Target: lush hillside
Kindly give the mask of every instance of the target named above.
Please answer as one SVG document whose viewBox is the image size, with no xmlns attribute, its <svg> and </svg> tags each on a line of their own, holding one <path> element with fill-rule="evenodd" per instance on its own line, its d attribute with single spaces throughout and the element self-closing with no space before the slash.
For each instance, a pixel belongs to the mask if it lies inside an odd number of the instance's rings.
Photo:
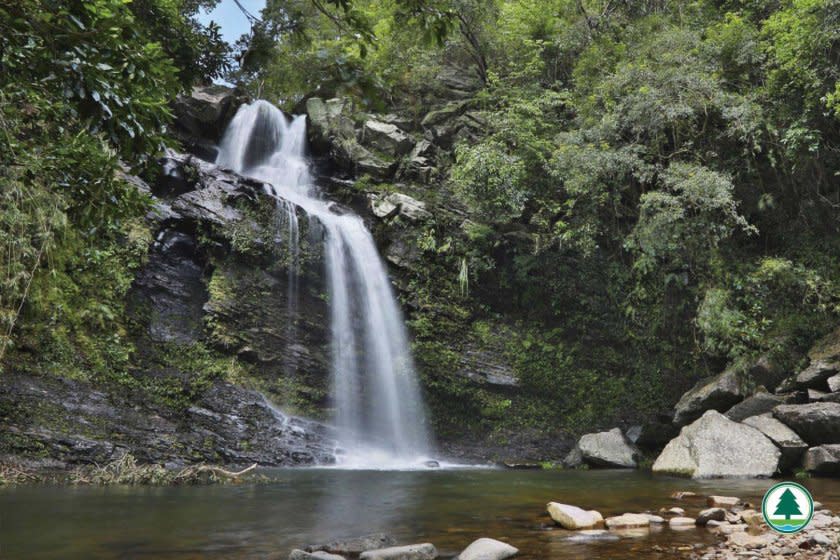
<svg viewBox="0 0 840 560">
<path fill-rule="evenodd" d="M 59 2 L 25 0 L 0 8 L 0 270 L 0 361 L 4 372 L 74 379 L 183 410 L 219 379 L 264 389 L 282 405 L 317 416 L 326 406 L 322 379 L 292 379 L 225 347 L 216 324 L 183 347 L 150 348 L 128 298 L 147 262 L 156 227 L 144 218 L 153 201 L 124 178 L 135 172 L 154 184 L 162 145 L 179 146 L 171 130 L 171 106 L 179 93 L 221 77 L 292 112 L 308 111 L 311 125 L 317 124 L 318 100 L 341 99 L 345 129 L 312 128 L 313 149 L 337 199 L 363 208 L 392 267 L 409 321 L 438 438 L 493 446 L 598 427 L 644 422 L 669 408 L 697 378 L 764 359 L 788 374 L 803 364 L 805 350 L 836 325 L 840 311 L 840 3 L 835 0 L 742 1 L 394 0 L 270 1 L 250 35 L 231 48 L 220 41 L 217 27 L 202 27 L 191 18 L 205 2 L 159 0 Z M 224 276 L 263 266 L 255 247 L 239 230 L 212 234 L 198 228 L 209 298 L 220 298 Z M 363 137 L 369 120 L 394 124 L 411 139 L 412 153 L 389 152 L 394 146 Z M 410 195 L 430 210 L 422 219 L 378 211 L 375 203 L 395 193 Z M 236 267 L 216 255 L 219 237 L 238 254 Z M 347 150 L 359 136 L 366 152 Z M 259 221 L 260 209 L 249 208 L 247 217 Z"/>
</svg>

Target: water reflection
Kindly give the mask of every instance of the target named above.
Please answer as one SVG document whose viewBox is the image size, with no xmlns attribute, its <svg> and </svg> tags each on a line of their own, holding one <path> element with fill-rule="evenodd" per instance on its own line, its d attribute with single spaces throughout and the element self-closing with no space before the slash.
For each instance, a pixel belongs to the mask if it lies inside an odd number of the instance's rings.
<svg viewBox="0 0 840 560">
<path fill-rule="evenodd" d="M 678 505 L 668 498 L 674 490 L 736 495 L 757 503 L 771 481 L 693 481 L 656 477 L 644 473 L 609 471 L 569 472 L 459 470 L 393 472 L 317 469 L 275 471 L 273 483 L 209 487 L 144 488 L 132 487 L 105 488 L 39 487 L 0 488 L 0 557 L 35 559 L 71 558 L 240 559 L 263 558 L 311 543 L 380 531 L 391 533 L 404 542 L 432 541 L 444 554 L 454 555 L 477 537 L 488 536 L 505 540 L 521 549 L 521 559 L 673 557 L 675 548 L 714 540 L 708 530 L 691 528 L 681 532 L 665 529 L 622 535 L 619 541 L 574 542 L 572 533 L 555 528 L 544 513 L 546 501 L 556 500 L 598 510 L 607 515 L 651 510 Z M 816 499 L 833 508 L 840 507 L 840 481 L 816 479 L 805 481 Z M 703 501 L 678 503 L 692 515 L 703 506 Z"/>
</svg>

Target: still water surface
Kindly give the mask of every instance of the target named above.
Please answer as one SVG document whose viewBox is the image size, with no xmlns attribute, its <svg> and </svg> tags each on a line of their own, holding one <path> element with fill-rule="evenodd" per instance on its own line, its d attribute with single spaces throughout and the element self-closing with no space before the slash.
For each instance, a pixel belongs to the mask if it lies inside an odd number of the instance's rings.
<svg viewBox="0 0 840 560">
<path fill-rule="evenodd" d="M 544 514 L 546 502 L 554 500 L 600 510 L 605 516 L 678 505 L 668 497 L 675 490 L 736 495 L 758 504 L 770 481 L 693 481 L 652 476 L 644 472 L 594 471 L 435 470 L 394 472 L 303 469 L 270 471 L 272 483 L 201 487 L 85 487 L 31 486 L 0 488 L 0 559 L 218 559 L 285 558 L 290 549 L 315 542 L 379 531 L 392 533 L 405 543 L 431 541 L 444 554 L 455 554 L 477 537 L 488 536 L 508 541 L 521 550 L 521 559 L 672 558 L 676 547 L 715 540 L 707 530 L 699 529 L 678 532 L 665 529 L 639 537 L 626 536 L 617 542 L 574 543 L 567 540 L 571 533 L 560 529 L 549 529 L 550 521 Z M 840 508 L 840 481 L 816 479 L 805 481 L 815 498 L 834 510 Z M 702 505 L 680 502 L 692 514 Z"/>
</svg>

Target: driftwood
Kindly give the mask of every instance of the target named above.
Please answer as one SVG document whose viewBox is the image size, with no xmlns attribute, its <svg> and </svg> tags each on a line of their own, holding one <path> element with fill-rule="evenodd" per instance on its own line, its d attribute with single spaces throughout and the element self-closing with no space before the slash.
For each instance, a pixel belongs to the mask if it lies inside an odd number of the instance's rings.
<svg viewBox="0 0 840 560">
<path fill-rule="evenodd" d="M 221 477 L 230 478 L 237 478 L 257 468 L 257 463 L 255 463 L 250 466 L 238 472 L 229 471 L 220 467 L 205 465 L 199 465 L 187 467 L 181 471 L 176 478 L 189 478 L 197 474 L 207 472 Z"/>
</svg>

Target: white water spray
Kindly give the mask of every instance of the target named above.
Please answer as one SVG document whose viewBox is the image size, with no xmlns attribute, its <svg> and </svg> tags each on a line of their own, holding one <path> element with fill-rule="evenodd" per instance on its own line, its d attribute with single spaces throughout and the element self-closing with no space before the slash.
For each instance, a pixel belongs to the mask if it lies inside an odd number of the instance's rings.
<svg viewBox="0 0 840 560">
<path fill-rule="evenodd" d="M 217 164 L 268 183 L 268 192 L 277 198 L 279 211 L 286 226 L 291 259 L 287 293 L 288 305 L 295 306 L 298 296 L 298 269 L 299 237 L 298 210 L 302 210 L 307 220 L 316 220 L 322 227 L 329 295 L 333 389 L 332 396 L 336 410 L 335 419 L 346 454 L 340 458 L 340 466 L 386 468 L 418 466 L 430 452 L 424 411 L 402 315 L 393 293 L 390 282 L 371 235 L 360 218 L 354 214 L 333 212 L 331 203 L 319 198 L 306 157 L 305 116 L 297 116 L 289 120 L 279 109 L 264 101 L 256 101 L 241 107 L 228 127 L 220 146 Z"/>
</svg>

